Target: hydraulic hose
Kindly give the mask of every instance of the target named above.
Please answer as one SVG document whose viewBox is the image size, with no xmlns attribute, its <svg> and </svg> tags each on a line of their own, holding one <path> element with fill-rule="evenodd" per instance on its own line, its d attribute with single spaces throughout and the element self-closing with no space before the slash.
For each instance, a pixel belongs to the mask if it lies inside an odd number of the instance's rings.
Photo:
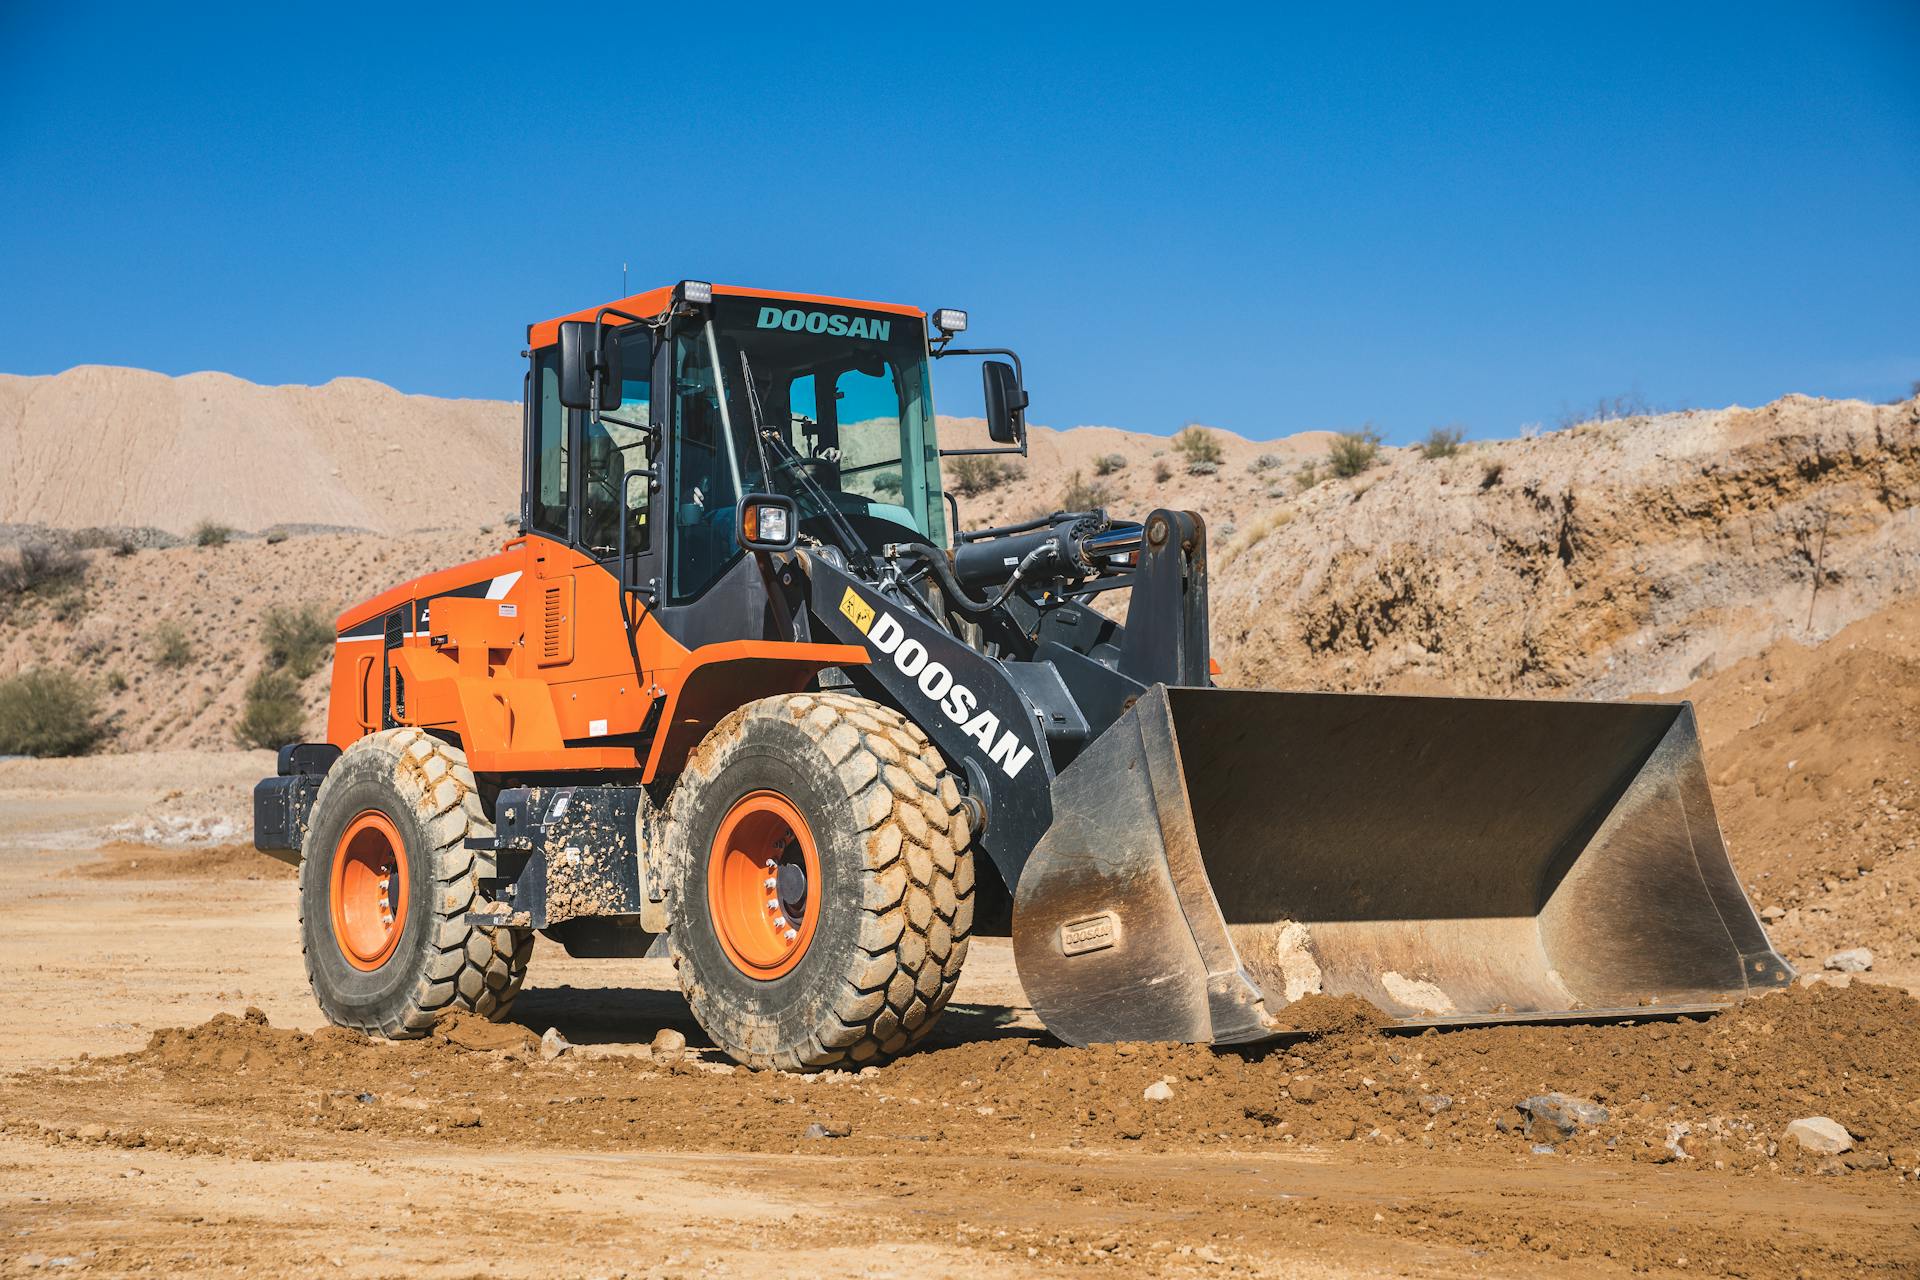
<svg viewBox="0 0 1920 1280">
<path fill-rule="evenodd" d="M 901 544 L 888 548 L 891 554 L 914 557 L 927 565 L 962 615 L 977 616 L 999 609 L 1023 581 L 1081 579 L 1100 572 L 1102 560 L 1137 549 L 1141 531 L 1137 524 L 1111 526 L 1101 514 L 1067 516 L 1046 528 L 961 544 L 950 557 L 925 543 Z M 973 595 L 972 589 L 997 585 L 1000 589 L 984 600 Z"/>
</svg>

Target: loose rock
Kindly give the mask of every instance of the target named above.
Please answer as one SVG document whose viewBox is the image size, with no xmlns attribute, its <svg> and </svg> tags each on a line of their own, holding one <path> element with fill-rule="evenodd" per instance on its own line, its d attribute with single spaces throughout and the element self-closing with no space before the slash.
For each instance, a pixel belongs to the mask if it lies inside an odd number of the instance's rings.
<svg viewBox="0 0 1920 1280">
<path fill-rule="evenodd" d="M 542 1036 L 540 1046 L 540 1057 L 546 1061 L 552 1061 L 569 1052 L 572 1047 L 569 1041 L 555 1028 L 550 1027 Z"/>
<path fill-rule="evenodd" d="M 815 1122 L 809 1125 L 803 1136 L 808 1140 L 845 1138 L 851 1135 L 852 1129 L 849 1124 L 827 1121 L 829 1122 Z"/>
<path fill-rule="evenodd" d="M 653 1038 L 650 1045 L 653 1058 L 665 1065 L 671 1065 L 680 1061 L 686 1056 L 687 1044 L 685 1036 L 678 1031 L 670 1028 L 661 1028 Z"/>
<path fill-rule="evenodd" d="M 1862 947 L 1843 950 L 1827 957 L 1823 966 L 1828 970 L 1846 973 L 1859 973 L 1869 971 L 1872 967 L 1874 959 L 1872 951 L 1867 948 Z"/>
<path fill-rule="evenodd" d="M 1164 1081 L 1158 1081 L 1146 1088 L 1142 1095 L 1145 1100 L 1153 1102 L 1164 1102 L 1173 1099 L 1173 1091 L 1170 1085 Z"/>
<path fill-rule="evenodd" d="M 1822 1155 L 1837 1155 L 1851 1149 L 1853 1142 L 1847 1130 L 1837 1122 L 1824 1116 L 1798 1118 L 1786 1127 L 1786 1136 L 1796 1142 L 1803 1150 Z"/>
<path fill-rule="evenodd" d="M 1592 1127 L 1606 1122 L 1610 1118 L 1607 1109 L 1589 1100 L 1558 1093 L 1531 1096 L 1516 1105 L 1528 1118 L 1525 1127 L 1526 1134 L 1531 1137 L 1536 1123 L 1542 1124 L 1564 1136 L 1570 1136 L 1582 1127 Z"/>
</svg>

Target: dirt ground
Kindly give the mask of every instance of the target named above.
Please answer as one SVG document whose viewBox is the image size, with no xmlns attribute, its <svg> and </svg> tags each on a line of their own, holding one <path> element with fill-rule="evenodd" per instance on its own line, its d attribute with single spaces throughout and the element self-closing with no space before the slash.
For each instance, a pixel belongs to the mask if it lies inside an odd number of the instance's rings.
<svg viewBox="0 0 1920 1280">
<path fill-rule="evenodd" d="M 704 1046 L 665 961 L 574 961 L 542 941 L 512 1027 L 453 1025 L 432 1040 L 391 1046 L 321 1026 L 300 969 L 290 872 L 233 842 L 164 849 L 95 834 L 229 799 L 259 762 L 242 754 L 144 758 L 137 786 L 95 761 L 53 789 L 30 763 L 0 766 L 0 886 L 11 926 L 0 933 L 0 969 L 14 977 L 0 1054 L 0 1275 L 173 1273 L 461 1276 L 697 1276 L 1054 1274 L 1084 1267 L 1119 1275 L 1518 1276 L 1538 1274 L 1911 1275 L 1920 1270 L 1920 1003 L 1890 986 L 1800 987 L 1714 1019 L 1586 1028 L 1512 1028 L 1384 1037 L 1348 1006 L 1305 1011 L 1330 1034 L 1241 1055 L 1152 1045 L 1067 1050 L 1044 1036 L 1023 1003 L 1005 942 L 982 940 L 932 1047 L 886 1069 L 808 1078 L 734 1070 Z M 1600 1104 L 1608 1119 L 1567 1135 L 1514 1104 L 1556 1090 Z M 1856 1139 L 1838 1160 L 1801 1153 L 1784 1126 L 1813 1113 L 1833 1117 Z M 684 1032 L 694 1052 L 682 1062 L 647 1048 L 662 1027 Z M 536 1036 L 554 1026 L 576 1047 L 543 1062 Z"/>
</svg>

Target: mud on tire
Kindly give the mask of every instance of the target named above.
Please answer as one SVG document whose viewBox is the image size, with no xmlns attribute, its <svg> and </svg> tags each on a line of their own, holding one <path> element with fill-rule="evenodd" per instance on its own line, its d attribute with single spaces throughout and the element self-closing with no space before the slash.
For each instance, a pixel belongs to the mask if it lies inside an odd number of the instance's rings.
<svg viewBox="0 0 1920 1280">
<path fill-rule="evenodd" d="M 300 867 L 301 935 L 306 970 L 318 1004 L 330 1022 L 394 1039 L 424 1035 L 448 1009 L 465 1009 L 496 1020 L 504 1017 L 521 988 L 533 942 L 532 931 L 468 926 L 463 917 L 480 903 L 478 879 L 492 872 L 491 855 L 467 850 L 465 840 L 492 832 L 463 751 L 418 729 L 405 728 L 372 733 L 351 745 L 330 770 L 316 798 Z M 406 892 L 388 955 L 370 968 L 368 958 L 353 959 L 335 910 L 334 865 L 350 828 L 383 822 L 381 829 L 399 836 Z"/>
<path fill-rule="evenodd" d="M 688 762 L 669 800 L 667 823 L 675 867 L 669 927 L 682 987 L 698 1022 L 724 1051 L 749 1066 L 802 1071 L 882 1060 L 907 1050 L 931 1029 L 952 995 L 966 955 L 974 908 L 974 873 L 968 825 L 956 780 L 925 734 L 902 715 L 878 703 L 841 694 L 803 693 L 750 702 L 716 726 Z M 809 889 L 810 937 L 790 970 L 770 979 L 752 976 L 730 958 L 709 902 L 709 864 L 716 838 L 736 807 L 770 793 L 787 800 L 809 827 L 823 882 Z"/>
</svg>

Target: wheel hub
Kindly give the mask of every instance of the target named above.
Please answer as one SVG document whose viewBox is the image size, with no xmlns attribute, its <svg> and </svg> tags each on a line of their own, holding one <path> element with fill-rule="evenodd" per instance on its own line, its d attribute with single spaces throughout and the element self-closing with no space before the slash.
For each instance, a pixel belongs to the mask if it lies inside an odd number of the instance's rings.
<svg viewBox="0 0 1920 1280">
<path fill-rule="evenodd" d="M 375 809 L 358 814 L 347 826 L 334 850 L 329 887 L 330 914 L 334 935 L 344 958 L 354 967 L 368 972 L 379 968 L 391 958 L 404 931 L 408 889 L 404 843 L 391 818 Z"/>
<path fill-rule="evenodd" d="M 820 867 L 811 832 L 796 806 L 780 794 L 762 790 L 739 799 L 723 818 L 710 851 L 708 869 L 708 906 L 721 947 L 738 969 L 752 977 L 769 981 L 785 975 L 799 963 L 813 937 L 816 912 L 810 910 L 812 888 L 819 883 Z"/>
</svg>

